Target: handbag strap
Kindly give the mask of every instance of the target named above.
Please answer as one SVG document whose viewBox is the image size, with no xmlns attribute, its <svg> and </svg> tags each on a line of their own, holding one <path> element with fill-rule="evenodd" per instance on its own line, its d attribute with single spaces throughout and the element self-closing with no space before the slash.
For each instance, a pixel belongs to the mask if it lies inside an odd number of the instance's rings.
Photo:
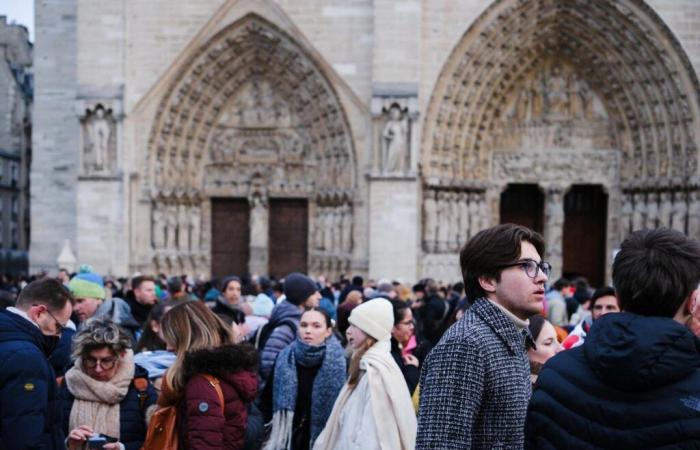
<svg viewBox="0 0 700 450">
<path fill-rule="evenodd" d="M 201 374 L 206 378 L 209 383 L 215 390 L 217 394 L 221 408 L 223 414 L 225 406 L 224 398 L 219 379 L 211 375 L 207 374 Z"/>
</svg>

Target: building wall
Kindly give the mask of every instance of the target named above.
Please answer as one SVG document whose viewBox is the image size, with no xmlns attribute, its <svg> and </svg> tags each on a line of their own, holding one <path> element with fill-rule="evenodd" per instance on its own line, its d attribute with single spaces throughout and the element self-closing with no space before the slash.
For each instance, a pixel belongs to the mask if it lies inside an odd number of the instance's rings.
<svg viewBox="0 0 700 450">
<path fill-rule="evenodd" d="M 122 275 L 135 268 L 134 248 L 148 247 L 149 208 L 142 202 L 141 178 L 158 101 L 168 89 L 167 81 L 188 56 L 196 52 L 201 38 L 222 22 L 238 20 L 246 11 L 255 11 L 298 38 L 329 75 L 347 113 L 356 145 L 358 184 L 355 241 L 363 241 L 355 267 L 387 269 L 392 259 L 413 260 L 393 276 L 415 279 L 420 274 L 420 237 L 423 224 L 421 210 L 422 184 L 418 164 L 427 109 L 439 77 L 452 52 L 473 23 L 493 3 L 488 0 L 260 0 L 166 0 L 113 2 L 108 0 L 48 0 L 37 4 L 36 105 L 32 183 L 32 269 L 53 267 L 64 239 L 70 239 L 79 261 L 92 263 L 100 270 Z M 372 178 L 382 147 L 381 131 L 387 122 L 386 107 L 393 101 L 412 106 L 410 170 L 397 177 Z M 115 124 L 117 159 L 114 171 L 99 177 L 81 175 L 80 155 L 89 137 L 81 124 L 99 103 L 111 109 Z M 647 2 L 673 32 L 697 74 L 700 64 L 700 10 L 696 0 L 651 0 Z M 410 242 L 397 245 L 366 237 L 371 230 L 385 229 L 393 220 L 405 228 Z M 376 200 L 379 193 L 393 192 L 405 182 L 412 187 L 401 191 L 402 213 L 379 212 L 371 208 L 387 208 L 387 199 Z M 120 243 L 117 257 L 101 255 L 95 248 L 114 249 L 113 240 Z M 76 188 L 76 181 L 93 188 Z M 103 223 L 97 234 L 89 231 Z M 55 217 L 50 223 L 40 218 Z M 406 207 L 416 205 L 413 213 Z M 392 251 L 380 251 L 383 245 Z M 375 178 L 377 188 L 371 193 Z M 89 203 L 77 206 L 84 199 Z"/>
</svg>

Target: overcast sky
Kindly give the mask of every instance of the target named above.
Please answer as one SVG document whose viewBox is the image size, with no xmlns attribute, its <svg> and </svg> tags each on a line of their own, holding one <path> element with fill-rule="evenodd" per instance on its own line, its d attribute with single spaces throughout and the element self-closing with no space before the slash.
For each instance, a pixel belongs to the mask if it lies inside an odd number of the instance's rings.
<svg viewBox="0 0 700 450">
<path fill-rule="evenodd" d="M 34 42 L 34 0 L 0 0 L 0 15 L 4 15 L 7 16 L 7 22 L 10 23 L 14 22 L 25 26 L 28 28 L 31 42 Z"/>
</svg>

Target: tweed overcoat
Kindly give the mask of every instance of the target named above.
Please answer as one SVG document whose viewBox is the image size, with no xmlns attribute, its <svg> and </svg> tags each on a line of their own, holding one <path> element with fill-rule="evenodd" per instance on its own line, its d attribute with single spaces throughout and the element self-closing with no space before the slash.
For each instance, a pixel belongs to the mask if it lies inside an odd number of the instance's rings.
<svg viewBox="0 0 700 450">
<path fill-rule="evenodd" d="M 530 369 L 525 349 L 525 339 L 530 338 L 528 330 L 519 331 L 513 322 L 492 302 L 483 298 L 477 300 L 459 321 L 448 330 L 426 359 L 420 379 L 421 392 L 416 450 L 439 449 L 522 449 L 524 445 L 524 428 L 528 402 L 531 394 Z"/>
</svg>

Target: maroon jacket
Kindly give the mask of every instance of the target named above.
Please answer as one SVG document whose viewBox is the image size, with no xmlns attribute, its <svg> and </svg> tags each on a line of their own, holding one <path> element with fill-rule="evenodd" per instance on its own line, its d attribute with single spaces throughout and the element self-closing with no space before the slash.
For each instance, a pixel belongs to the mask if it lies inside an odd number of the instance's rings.
<svg viewBox="0 0 700 450">
<path fill-rule="evenodd" d="M 257 357 L 254 347 L 247 345 L 231 345 L 216 349 L 191 352 L 186 356 L 183 366 L 186 384 L 178 416 L 181 441 L 185 450 L 211 449 L 218 450 L 228 449 L 239 450 L 244 447 L 247 418 L 247 406 L 255 397 L 257 390 L 257 380 L 256 371 Z M 202 374 L 209 374 L 219 379 L 224 398 L 225 407 L 222 415 L 220 403 L 216 390 Z"/>
</svg>

